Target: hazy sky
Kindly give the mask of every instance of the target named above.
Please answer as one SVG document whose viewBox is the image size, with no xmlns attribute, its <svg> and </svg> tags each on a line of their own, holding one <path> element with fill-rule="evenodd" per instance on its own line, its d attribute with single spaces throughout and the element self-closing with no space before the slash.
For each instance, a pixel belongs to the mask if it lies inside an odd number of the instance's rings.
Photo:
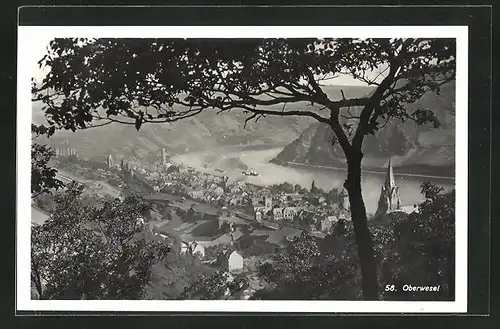
<svg viewBox="0 0 500 329">
<path fill-rule="evenodd" d="M 36 39 L 31 39 L 32 42 L 30 46 L 30 52 L 32 56 L 32 65 L 33 79 L 34 77 L 39 83 L 49 71 L 47 67 L 40 69 L 37 63 L 47 52 L 50 41 L 54 38 L 49 36 L 45 37 L 38 36 Z M 326 82 L 322 82 L 323 84 L 338 85 L 347 85 L 366 86 L 366 84 L 360 81 L 354 79 L 348 75 L 341 75 L 336 78 L 330 81 Z"/>
</svg>

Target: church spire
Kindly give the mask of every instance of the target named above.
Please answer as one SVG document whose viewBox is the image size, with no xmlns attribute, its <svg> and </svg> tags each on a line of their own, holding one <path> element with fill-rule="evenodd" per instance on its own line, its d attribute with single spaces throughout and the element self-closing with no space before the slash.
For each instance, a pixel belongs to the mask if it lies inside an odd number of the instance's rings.
<svg viewBox="0 0 500 329">
<path fill-rule="evenodd" d="M 384 214 L 388 212 L 400 209 L 401 204 L 399 192 L 399 188 L 396 186 L 392 164 L 391 158 L 389 158 L 388 166 L 385 181 L 382 187 L 378 205 L 377 214 Z"/>
<path fill-rule="evenodd" d="M 388 189 L 392 188 L 396 186 L 393 169 L 391 161 L 392 159 L 392 157 L 389 158 L 389 159 L 386 177 L 385 180 L 385 184 L 384 184 Z"/>
</svg>

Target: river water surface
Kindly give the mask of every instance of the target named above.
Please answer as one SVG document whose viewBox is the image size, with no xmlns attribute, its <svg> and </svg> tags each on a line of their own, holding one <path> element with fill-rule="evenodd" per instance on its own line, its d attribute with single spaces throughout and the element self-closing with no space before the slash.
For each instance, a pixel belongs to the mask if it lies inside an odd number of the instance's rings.
<svg viewBox="0 0 500 329">
<path fill-rule="evenodd" d="M 328 190 L 335 188 L 341 189 L 347 174 L 346 170 L 309 167 L 286 167 L 268 162 L 278 155 L 282 148 L 274 148 L 259 150 L 251 150 L 239 151 L 228 148 L 219 148 L 214 150 L 209 150 L 178 155 L 172 158 L 173 162 L 191 166 L 195 169 L 220 175 L 224 174 L 235 180 L 246 181 L 258 185 L 269 185 L 286 182 L 293 184 L 298 184 L 309 189 L 314 179 L 316 187 Z M 400 190 L 401 203 L 406 206 L 413 205 L 422 201 L 423 197 L 420 191 L 420 184 L 427 180 L 442 187 L 446 190 L 454 189 L 455 183 L 453 179 L 446 178 L 411 176 L 401 176 L 395 171 L 396 183 Z M 362 191 L 368 213 L 374 213 L 376 210 L 381 188 L 385 178 L 385 174 L 365 172 L 362 175 Z M 254 169 L 260 176 L 244 176 L 241 171 Z"/>
</svg>

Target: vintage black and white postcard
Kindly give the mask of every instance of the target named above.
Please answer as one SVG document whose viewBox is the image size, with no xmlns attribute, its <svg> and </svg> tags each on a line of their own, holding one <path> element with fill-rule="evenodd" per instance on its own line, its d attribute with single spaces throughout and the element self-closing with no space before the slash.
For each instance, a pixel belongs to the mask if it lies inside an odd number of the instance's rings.
<svg viewBox="0 0 500 329">
<path fill-rule="evenodd" d="M 140 26 L 20 26 L 18 69 L 18 215 L 17 230 L 17 310 L 47 311 L 289 312 L 456 313 L 467 312 L 468 148 L 468 29 L 464 26 Z"/>
</svg>

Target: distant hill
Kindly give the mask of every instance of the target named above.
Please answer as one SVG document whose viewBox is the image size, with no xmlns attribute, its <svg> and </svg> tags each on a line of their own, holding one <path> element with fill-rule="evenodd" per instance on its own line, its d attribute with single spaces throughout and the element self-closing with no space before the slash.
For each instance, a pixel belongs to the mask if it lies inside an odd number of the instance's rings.
<svg viewBox="0 0 500 329">
<path fill-rule="evenodd" d="M 217 115 L 207 111 L 195 117 L 169 124 L 146 124 L 138 131 L 132 126 L 117 124 L 113 124 L 102 127 L 78 131 L 74 133 L 66 131 L 58 131 L 55 135 L 44 142 L 59 146 L 68 145 L 75 149 L 82 156 L 89 158 L 106 155 L 111 153 L 123 156 L 132 156 L 145 159 L 152 153 L 164 147 L 172 154 L 201 150 L 222 145 L 285 145 L 298 137 L 313 121 L 307 118 L 293 118 L 269 117 L 256 123 L 248 123 L 246 129 L 243 128 L 246 116 L 239 113 L 222 113 Z"/>
<path fill-rule="evenodd" d="M 435 174 L 439 175 L 450 176 L 454 175 L 455 151 L 455 83 L 451 82 L 443 87 L 439 95 L 432 93 L 426 94 L 417 102 L 408 106 L 409 113 L 420 107 L 433 110 L 443 126 L 435 130 L 431 125 L 417 126 L 412 122 L 403 123 L 397 120 L 392 120 L 382 129 L 373 136 L 369 135 L 365 137 L 363 153 L 365 153 L 364 166 L 371 168 L 385 167 L 388 157 L 392 156 L 394 165 L 411 173 Z M 294 141 L 288 145 L 284 149 L 273 162 L 284 164 L 289 162 L 322 166 L 345 167 L 345 157 L 339 145 L 332 146 L 334 134 L 327 125 L 320 123 L 313 123 Z"/>
<path fill-rule="evenodd" d="M 163 147 L 173 154 L 207 149 L 222 146 L 238 145 L 243 146 L 285 146 L 300 136 L 303 131 L 313 123 L 314 119 L 306 117 L 289 117 L 267 116 L 256 123 L 252 121 L 244 129 L 244 122 L 248 115 L 236 110 L 219 114 L 214 111 L 208 110 L 194 117 L 170 124 L 146 124 L 138 131 L 132 126 L 117 124 L 73 132 L 67 131 L 59 131 L 49 140 L 43 141 L 58 147 L 70 146 L 85 158 L 101 158 L 111 153 L 118 156 L 133 157 L 146 159 Z M 367 87 L 338 86 L 324 86 L 324 90 L 332 97 L 341 98 L 341 88 L 347 97 L 361 97 L 367 94 L 372 89 Z M 33 103 L 33 121 L 40 124 L 45 121 L 40 103 Z M 320 111 L 317 106 L 306 103 L 287 104 L 286 109 L 312 109 L 316 111 Z M 269 109 L 282 110 L 282 106 L 273 106 Z"/>
</svg>

